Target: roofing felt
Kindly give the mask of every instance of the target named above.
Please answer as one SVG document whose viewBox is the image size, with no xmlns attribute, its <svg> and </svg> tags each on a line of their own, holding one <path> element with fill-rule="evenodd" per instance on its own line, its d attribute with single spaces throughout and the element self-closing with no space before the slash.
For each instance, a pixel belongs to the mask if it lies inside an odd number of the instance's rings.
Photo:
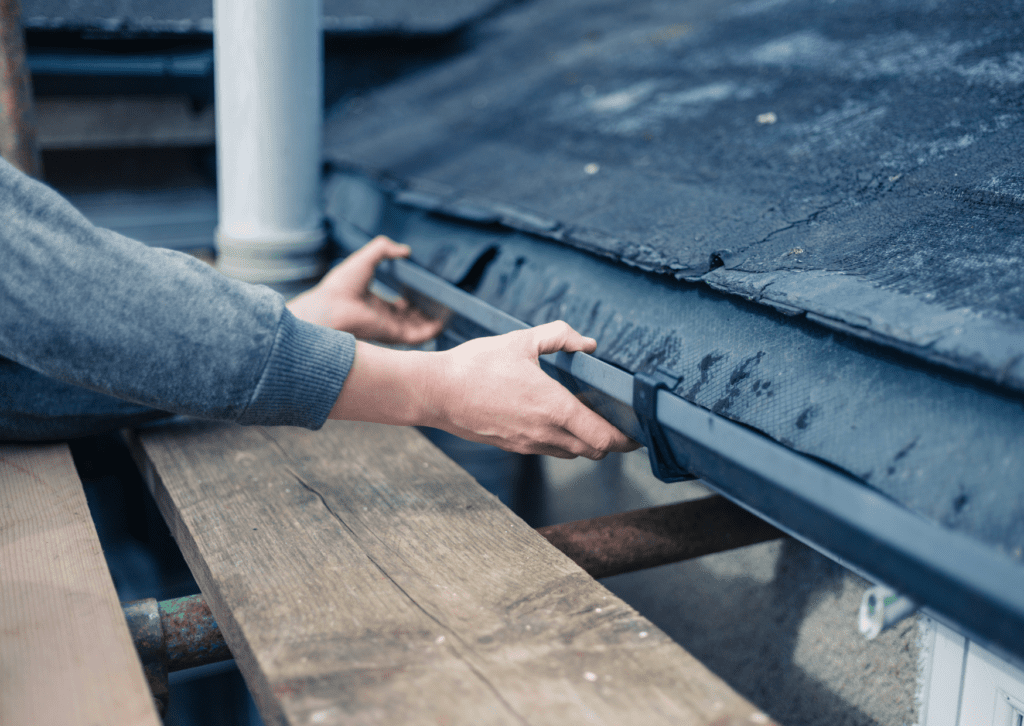
<svg viewBox="0 0 1024 726">
<path fill-rule="evenodd" d="M 390 192 L 356 174 L 332 172 L 326 188 L 328 216 L 343 246 L 350 250 L 361 247 L 367 234 L 384 233 L 411 246 L 413 260 L 529 325 L 561 319 L 599 342 L 595 356 L 630 372 L 661 369 L 680 379 L 673 391 L 682 398 L 763 433 L 790 448 L 836 467 L 923 517 L 997 548 L 1019 563 L 1024 562 L 1024 446 L 1020 446 L 1023 411 L 1020 398 L 961 374 L 942 370 L 919 359 L 695 283 L 643 271 L 502 226 L 464 223 L 405 206 L 410 194 Z"/>
<path fill-rule="evenodd" d="M 22 22 L 28 30 L 63 30 L 123 34 L 167 33 L 174 34 L 208 34 L 213 32 L 212 0 L 22 0 Z M 324 0 L 324 30 L 330 33 L 383 34 L 432 34 L 449 33 L 488 13 L 503 3 L 499 0 L 432 0 L 428 4 L 411 0 Z"/>
<path fill-rule="evenodd" d="M 552 0 L 515 7 L 476 28 L 473 48 L 434 68 L 335 109 L 328 122 L 328 156 L 338 161 L 393 175 L 406 184 L 405 202 L 466 219 L 498 221 L 647 270 L 715 288 L 994 382 L 1008 389 L 1024 390 L 1024 184 L 1019 161 L 1024 144 L 1024 20 L 1021 2 L 952 2 L 764 0 L 733 2 L 602 2 L 598 0 Z"/>
</svg>

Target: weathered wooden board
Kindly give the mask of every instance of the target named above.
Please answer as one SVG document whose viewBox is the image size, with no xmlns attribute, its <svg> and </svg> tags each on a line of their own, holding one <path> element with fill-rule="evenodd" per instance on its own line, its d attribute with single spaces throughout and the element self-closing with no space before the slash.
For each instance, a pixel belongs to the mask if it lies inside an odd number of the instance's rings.
<svg viewBox="0 0 1024 726">
<path fill-rule="evenodd" d="M 644 618 L 579 569 L 414 430 L 362 424 L 333 423 L 320 432 L 198 424 L 144 431 L 133 444 L 160 506 L 215 615 L 268 723 L 315 724 L 695 724 L 766 723 L 766 718 Z"/>
<path fill-rule="evenodd" d="M 66 445 L 30 446 L 0 445 L 0 724 L 74 726 L 72 725 L 160 724 L 101 549 L 82 488 Z"/>
</svg>

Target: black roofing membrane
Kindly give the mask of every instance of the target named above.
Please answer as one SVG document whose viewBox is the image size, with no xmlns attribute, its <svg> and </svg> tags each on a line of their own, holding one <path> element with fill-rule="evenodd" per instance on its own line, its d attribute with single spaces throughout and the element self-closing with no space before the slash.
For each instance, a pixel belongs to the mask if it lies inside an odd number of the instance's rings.
<svg viewBox="0 0 1024 726">
<path fill-rule="evenodd" d="M 701 283 L 897 349 L 1024 392 L 1024 172 L 1024 20 L 1021 2 L 944 3 L 777 0 L 725 3 L 548 1 L 524 4 L 479 25 L 472 50 L 334 111 L 328 120 L 328 155 L 335 160 L 390 174 L 414 188 L 409 202 L 467 219 L 494 219 L 654 272 Z"/>
<path fill-rule="evenodd" d="M 29 30 L 61 30 L 132 34 L 136 33 L 207 34 L 213 31 L 212 0 L 22 0 L 22 22 Z M 500 0 L 431 0 L 425 3 L 414 0 L 323 0 L 324 28 L 326 32 L 345 33 L 364 33 L 435 34 L 452 32 L 485 15 L 504 3 Z"/>
<path fill-rule="evenodd" d="M 531 325 L 561 319 L 599 342 L 596 356 L 631 372 L 661 368 L 682 379 L 674 392 L 689 401 L 758 430 L 790 448 L 838 467 L 922 516 L 994 546 L 1018 562 L 1024 561 L 1024 448 L 1020 445 L 1024 402 L 1019 395 L 809 321 L 692 283 L 631 268 L 543 239 L 495 225 L 471 225 L 402 205 L 388 204 L 380 216 L 362 193 L 353 194 L 343 175 L 334 175 L 327 187 L 328 217 L 339 232 L 350 222 L 370 233 L 382 232 L 413 246 L 413 260 L 457 285 L 473 277 L 475 295 Z M 347 248 L 357 248 L 366 236 L 355 234 Z"/>
</svg>

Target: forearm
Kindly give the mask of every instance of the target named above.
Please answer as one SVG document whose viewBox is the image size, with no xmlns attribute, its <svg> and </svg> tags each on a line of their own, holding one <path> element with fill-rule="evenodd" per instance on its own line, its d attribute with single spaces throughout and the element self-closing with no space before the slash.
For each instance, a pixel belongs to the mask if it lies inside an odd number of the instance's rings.
<svg viewBox="0 0 1024 726">
<path fill-rule="evenodd" d="M 94 227 L 55 192 L 0 162 L 0 245 L 5 267 L 0 273 L 0 355 L 55 379 L 158 409 L 244 423 L 287 424 L 315 428 L 324 421 L 341 388 L 355 347 L 350 336 L 300 322 L 285 310 L 282 298 L 268 288 L 240 283 L 187 256 L 166 250 L 152 249 L 114 233 Z"/>
<path fill-rule="evenodd" d="M 343 387 L 330 413 L 332 419 L 355 420 L 396 425 L 436 425 L 436 408 L 431 402 L 430 389 L 436 387 L 437 365 L 436 354 L 418 351 L 403 351 L 379 347 L 361 341 L 356 343 L 355 358 Z"/>
<path fill-rule="evenodd" d="M 353 366 L 331 413 L 331 417 L 399 425 L 423 425 L 439 428 L 466 439 L 522 453 L 548 454 L 565 458 L 581 455 L 597 459 L 609 451 L 628 451 L 638 446 L 542 371 L 537 356 L 556 352 L 593 352 L 597 342 L 580 336 L 562 321 L 495 337 L 475 339 L 445 352 L 394 351 L 358 342 Z"/>
</svg>

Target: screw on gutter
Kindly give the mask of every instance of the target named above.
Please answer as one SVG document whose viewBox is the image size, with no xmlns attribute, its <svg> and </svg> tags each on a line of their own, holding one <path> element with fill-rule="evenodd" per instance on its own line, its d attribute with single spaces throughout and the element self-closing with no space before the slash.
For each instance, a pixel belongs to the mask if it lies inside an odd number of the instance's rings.
<svg viewBox="0 0 1024 726">
<path fill-rule="evenodd" d="M 873 640 L 882 632 L 914 613 L 918 608 L 917 604 L 909 599 L 884 586 L 878 585 L 865 591 L 861 603 L 858 616 L 858 629 L 869 640 Z"/>
</svg>

